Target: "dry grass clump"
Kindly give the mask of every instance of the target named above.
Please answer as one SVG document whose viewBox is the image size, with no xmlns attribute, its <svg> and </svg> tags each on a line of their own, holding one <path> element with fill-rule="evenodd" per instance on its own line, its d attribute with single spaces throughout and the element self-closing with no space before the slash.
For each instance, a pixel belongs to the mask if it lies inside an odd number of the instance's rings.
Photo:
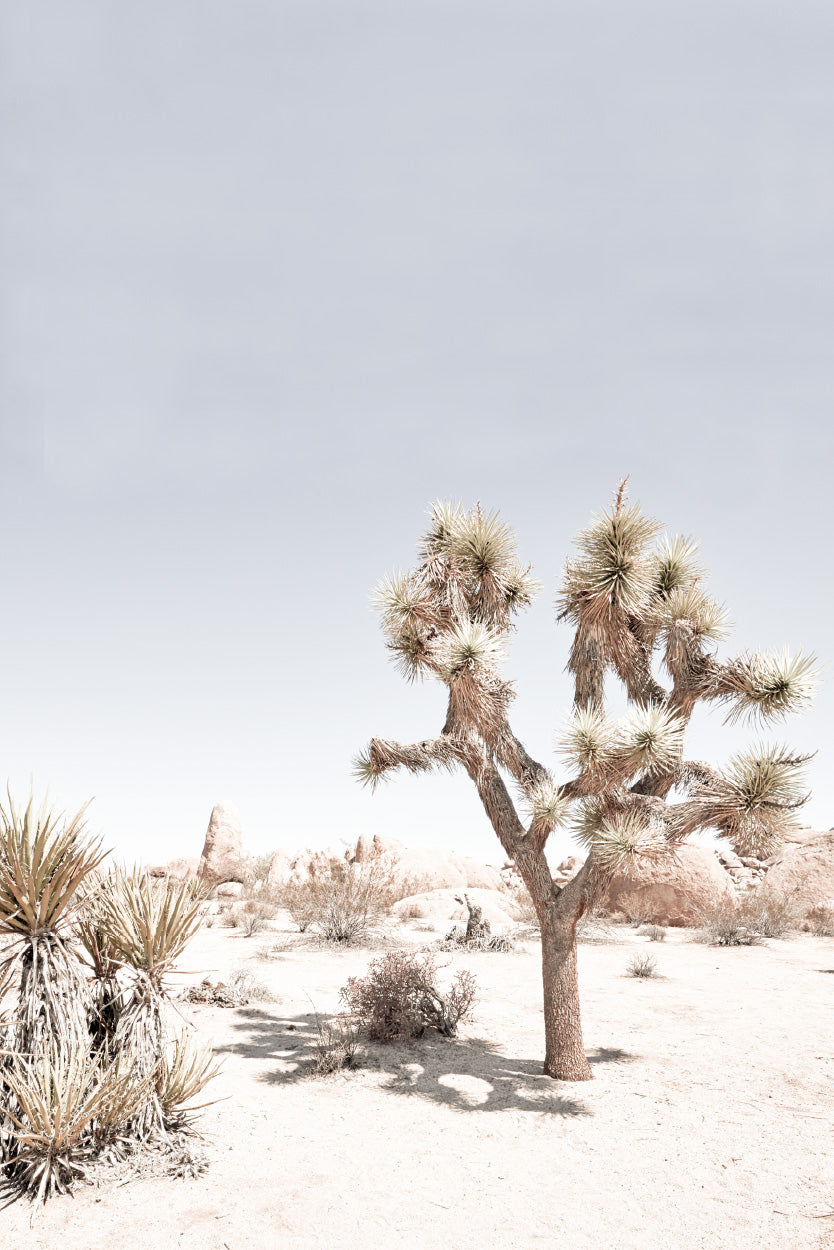
<svg viewBox="0 0 834 1250">
<path fill-rule="evenodd" d="M 459 1023 L 471 1013 L 475 1000 L 476 983 L 473 974 L 467 970 L 459 970 L 446 990 L 441 990 L 437 982 L 438 968 L 433 958 L 398 952 L 390 952 L 369 963 L 368 974 L 363 978 L 351 977 L 341 992 L 342 1001 L 371 1039 L 384 1042 L 410 1040 L 421 1036 L 428 1026 L 448 1037 L 455 1036 Z"/>
<path fill-rule="evenodd" d="M 650 979 L 658 976 L 656 960 L 646 952 L 634 955 L 626 967 L 626 972 L 628 976 L 640 979 Z"/>
<path fill-rule="evenodd" d="M 317 1033 L 313 1063 L 313 1075 L 318 1076 L 326 1076 L 355 1066 L 360 1034 L 360 1026 L 351 1016 L 341 1015 L 323 1021 L 316 1013 Z"/>
<path fill-rule="evenodd" d="M 660 942 L 665 941 L 666 935 L 666 930 L 663 926 L 655 924 L 646 925 L 644 930 L 650 941 L 655 941 Z"/>
</svg>

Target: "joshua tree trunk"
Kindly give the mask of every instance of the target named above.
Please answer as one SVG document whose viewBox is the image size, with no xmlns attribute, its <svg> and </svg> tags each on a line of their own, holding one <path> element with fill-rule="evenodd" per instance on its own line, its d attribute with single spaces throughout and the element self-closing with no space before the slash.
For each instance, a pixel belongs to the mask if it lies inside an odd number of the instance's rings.
<svg viewBox="0 0 834 1250">
<path fill-rule="evenodd" d="M 581 1022 L 577 972 L 576 919 L 558 917 L 552 904 L 544 909 L 541 924 L 543 988 L 544 994 L 545 1053 L 544 1070 L 545 1074 L 556 1079 L 575 1081 L 591 1079 L 592 1073 L 584 1052 Z"/>
</svg>

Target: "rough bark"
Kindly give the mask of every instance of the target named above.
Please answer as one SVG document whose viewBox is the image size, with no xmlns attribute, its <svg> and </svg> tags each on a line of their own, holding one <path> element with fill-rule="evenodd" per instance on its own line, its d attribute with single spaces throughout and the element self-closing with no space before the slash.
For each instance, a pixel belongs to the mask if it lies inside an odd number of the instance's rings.
<svg viewBox="0 0 834 1250">
<path fill-rule="evenodd" d="M 592 1079 L 592 1072 L 584 1051 L 577 972 L 576 918 L 559 916 L 557 905 L 545 909 L 541 924 L 545 1039 L 544 1073 L 557 1080 L 580 1081 Z"/>
<path fill-rule="evenodd" d="M 584 1053 L 577 974 L 576 925 L 587 905 L 588 870 L 584 869 L 562 890 L 554 884 L 542 845 L 524 830 L 500 773 L 489 758 L 470 755 L 466 763 L 494 829 L 507 853 L 511 855 L 534 904 L 540 921 L 542 942 L 542 971 L 544 998 L 545 1050 L 544 1074 L 556 1079 L 574 1081 L 592 1079 L 592 1073 Z"/>
</svg>

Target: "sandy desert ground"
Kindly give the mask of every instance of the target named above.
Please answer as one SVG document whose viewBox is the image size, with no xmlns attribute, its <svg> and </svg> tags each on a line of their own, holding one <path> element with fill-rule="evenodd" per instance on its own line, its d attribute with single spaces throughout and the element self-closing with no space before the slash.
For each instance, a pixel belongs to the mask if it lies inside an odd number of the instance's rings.
<svg viewBox="0 0 834 1250">
<path fill-rule="evenodd" d="M 203 930 L 187 953 L 182 985 L 247 967 L 270 986 L 275 1000 L 233 1009 L 189 1005 L 182 1010 L 224 1061 L 200 1124 L 210 1168 L 195 1180 L 151 1177 L 107 1181 L 50 1202 L 30 1226 L 30 1206 L 19 1200 L 2 1210 L 5 1240 L 37 1250 L 89 1250 L 89 1246 L 239 1250 L 356 1250 L 570 1246 L 574 1250 L 751 1250 L 819 1250 L 834 1246 L 834 940 L 803 935 L 755 947 L 722 949 L 696 944 L 686 930 L 671 930 L 662 945 L 626 928 L 616 928 L 614 942 L 579 947 L 585 1041 L 596 1079 L 561 1085 L 540 1075 L 543 1047 L 537 943 L 530 939 L 516 953 L 443 956 L 477 974 L 480 999 L 475 1017 L 452 1042 L 436 1036 L 411 1045 L 366 1046 L 359 1069 L 324 1078 L 309 1077 L 316 1011 L 326 1014 L 338 1009 L 338 990 L 349 975 L 363 972 L 374 950 L 291 950 L 264 961 L 258 951 L 275 943 L 274 932 L 246 938 L 232 929 Z M 650 950 L 663 977 L 642 981 L 624 975 L 635 948 Z M 412 924 L 398 927 L 400 938 L 423 943 L 433 938 Z"/>
</svg>

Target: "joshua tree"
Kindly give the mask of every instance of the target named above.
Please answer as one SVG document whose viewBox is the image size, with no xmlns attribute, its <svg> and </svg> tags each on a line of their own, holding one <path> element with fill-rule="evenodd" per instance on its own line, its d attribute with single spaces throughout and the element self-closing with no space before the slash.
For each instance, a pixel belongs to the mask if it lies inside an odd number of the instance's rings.
<svg viewBox="0 0 834 1250">
<path fill-rule="evenodd" d="M 357 776 L 372 787 L 395 768 L 417 772 L 462 767 L 475 784 L 491 824 L 529 891 L 541 925 L 546 1049 L 544 1072 L 557 1079 L 584 1080 L 591 1076 L 582 1041 L 576 965 L 576 925 L 616 871 L 639 872 L 641 863 L 675 854 L 675 848 L 694 831 L 713 829 L 740 853 L 767 855 L 778 846 L 803 801 L 800 770 L 807 759 L 779 746 L 759 746 L 735 756 L 723 771 L 684 758 L 684 732 L 697 701 L 724 704 L 729 722 L 747 716 L 767 722 L 799 710 L 809 701 L 815 683 L 814 660 L 800 654 L 754 653 L 719 662 L 714 646 L 726 633 L 726 613 L 705 591 L 692 540 L 680 536 L 659 538 L 661 526 L 627 503 L 623 482 L 612 505 L 578 535 L 579 558 L 567 561 L 558 614 L 575 628 L 568 668 L 575 680 L 574 712 L 557 746 L 572 772 L 562 784 L 527 752 L 510 727 L 507 713 L 515 691 L 499 670 L 515 613 L 529 606 L 539 586 L 517 559 L 514 534 L 498 515 L 442 502 L 432 507 L 416 570 L 384 579 L 375 593 L 388 649 L 406 678 L 433 677 L 448 687 L 447 715 L 440 735 L 408 746 L 376 737 L 356 762 Z M 550 832 L 571 822 L 588 855 L 578 874 L 561 889 L 554 884 L 544 852 Z M 604 684 L 608 673 L 623 683 L 632 710 L 623 722 L 611 723 L 604 710 Z M 661 686 L 652 667 L 656 657 L 665 666 L 669 684 Z M 518 791 L 519 807 L 511 796 L 508 781 Z M 681 801 L 668 801 L 674 787 Z"/>
</svg>

